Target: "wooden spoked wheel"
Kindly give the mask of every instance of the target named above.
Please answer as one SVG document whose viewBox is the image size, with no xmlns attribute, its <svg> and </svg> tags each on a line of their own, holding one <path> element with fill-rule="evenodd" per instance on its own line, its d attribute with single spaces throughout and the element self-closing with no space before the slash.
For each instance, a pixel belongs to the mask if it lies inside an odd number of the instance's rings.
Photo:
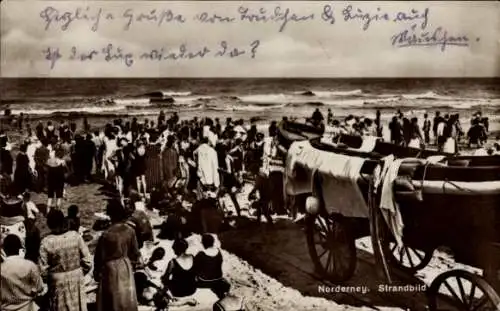
<svg viewBox="0 0 500 311">
<path fill-rule="evenodd" d="M 427 292 L 429 303 L 429 311 L 436 311 L 453 310 L 464 311 L 500 311 L 500 298 L 493 288 L 488 282 L 480 276 L 468 272 L 463 270 L 452 270 L 439 275 L 432 283 Z"/>
<path fill-rule="evenodd" d="M 309 252 L 317 273 L 329 280 L 333 282 L 342 282 L 351 278 L 355 271 L 357 262 L 356 253 L 355 240 L 350 231 L 349 223 L 343 218 L 334 216 L 308 215 L 307 220 L 306 233 Z"/>
<path fill-rule="evenodd" d="M 407 274 L 413 275 L 420 270 L 426 267 L 432 258 L 434 250 L 425 250 L 417 249 L 403 243 L 403 245 L 398 245 L 390 232 L 388 227 L 380 210 L 376 209 L 373 221 L 376 227 L 374 231 L 376 235 L 374 238 L 378 240 L 380 244 L 380 248 L 387 262 L 390 267 L 398 269 Z"/>
<path fill-rule="evenodd" d="M 426 251 L 410 247 L 404 244 L 400 246 L 396 243 L 387 239 L 383 241 L 383 249 L 385 254 L 388 259 L 390 265 L 395 267 L 401 270 L 406 273 L 413 275 L 420 270 L 426 267 L 432 258 L 433 254 L 433 251 Z"/>
</svg>

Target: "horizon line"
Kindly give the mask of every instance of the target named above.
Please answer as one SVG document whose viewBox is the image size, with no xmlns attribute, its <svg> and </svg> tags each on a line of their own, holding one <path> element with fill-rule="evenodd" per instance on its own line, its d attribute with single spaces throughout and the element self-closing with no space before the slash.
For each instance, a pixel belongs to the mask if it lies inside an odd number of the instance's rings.
<svg viewBox="0 0 500 311">
<path fill-rule="evenodd" d="M 181 79 L 190 80 L 235 80 L 233 79 L 241 80 L 245 79 L 262 80 L 302 80 L 306 79 L 313 80 L 345 80 L 349 79 L 354 80 L 380 80 L 399 79 L 403 80 L 418 79 L 425 80 L 448 79 L 462 80 L 471 79 L 500 79 L 500 76 L 496 76 L 486 77 L 482 76 L 448 77 L 445 76 L 441 77 L 427 77 L 422 77 L 0 77 L 0 80 L 7 79 L 5 80 L 38 79 L 52 80 L 71 79 L 95 79 L 93 80 L 108 79 L 110 80 L 115 79 L 137 79 L 150 80 L 154 79 L 161 80 L 183 80 Z"/>
</svg>

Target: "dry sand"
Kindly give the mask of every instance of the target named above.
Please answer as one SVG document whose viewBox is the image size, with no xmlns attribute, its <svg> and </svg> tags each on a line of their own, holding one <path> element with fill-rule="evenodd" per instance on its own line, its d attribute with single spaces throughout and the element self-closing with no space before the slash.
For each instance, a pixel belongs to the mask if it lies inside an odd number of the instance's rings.
<svg viewBox="0 0 500 311">
<path fill-rule="evenodd" d="M 235 230 L 223 235 L 222 244 L 224 261 L 223 272 L 233 286 L 233 292 L 238 295 L 243 296 L 250 310 L 274 311 L 283 310 L 311 311 L 315 310 L 362 310 L 368 308 L 349 305 L 341 305 L 328 296 L 322 297 L 317 297 L 301 290 L 303 287 L 301 283 L 311 283 L 307 278 L 300 281 L 294 286 L 290 284 L 284 284 L 276 279 L 256 268 L 243 259 L 225 249 L 225 242 L 229 245 L 236 243 L 241 245 L 252 246 L 251 241 L 247 239 L 245 230 Z M 80 207 L 82 227 L 91 228 L 95 220 L 94 213 L 104 211 L 106 202 L 105 201 L 106 196 L 100 192 L 101 185 L 93 184 L 87 184 L 68 188 L 64 205 L 65 209 L 71 204 L 76 204 Z M 200 290 L 195 296 L 201 303 L 195 307 L 173 307 L 172 310 L 182 310 L 205 311 L 212 310 L 212 305 L 216 298 L 210 291 Z M 194 254 L 200 248 L 199 236 L 193 236 L 190 240 L 190 249 Z M 166 248 L 168 254 L 163 264 L 167 263 L 172 254 L 170 247 L 171 242 L 162 241 L 160 245 Z M 38 223 L 42 229 L 42 234 L 47 234 L 47 229 L 44 216 L 38 216 Z M 35 203 L 44 205 L 46 198 L 45 194 L 37 195 L 33 196 Z M 281 236 L 279 232 L 267 232 L 266 237 L 277 237 L 271 239 L 279 243 Z M 287 239 L 290 244 L 300 244 L 301 240 L 296 238 L 291 232 Z M 297 275 L 289 275 L 299 280 L 304 277 L 302 273 Z M 242 193 L 239 197 L 241 201 L 246 201 L 246 193 Z M 255 251 L 255 259 L 260 257 L 258 250 Z M 95 240 L 89 244 L 92 250 L 95 243 Z M 304 249 L 301 254 L 307 257 L 307 253 Z M 97 239 L 99 232 L 93 232 Z M 89 299 L 94 299 L 93 295 L 89 295 Z M 146 256 L 148 251 L 142 250 Z M 295 273 L 289 269 L 288 273 Z M 267 243 L 273 241 L 266 239 Z M 275 245 L 279 251 L 279 245 Z M 246 259 L 250 259 L 254 256 L 250 256 Z"/>
</svg>

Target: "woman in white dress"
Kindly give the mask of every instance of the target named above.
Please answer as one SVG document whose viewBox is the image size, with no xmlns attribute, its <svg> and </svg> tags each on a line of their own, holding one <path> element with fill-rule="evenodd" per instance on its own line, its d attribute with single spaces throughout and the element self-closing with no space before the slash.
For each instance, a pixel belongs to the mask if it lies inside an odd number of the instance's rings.
<svg viewBox="0 0 500 311">
<path fill-rule="evenodd" d="M 116 136 L 114 134 L 111 130 L 107 130 L 105 134 L 104 141 L 103 164 L 103 169 L 105 173 L 105 178 L 107 179 L 113 176 L 114 178 L 116 168 L 113 160 L 112 160 L 118 148 Z M 115 178 L 115 183 L 117 182 Z"/>
</svg>

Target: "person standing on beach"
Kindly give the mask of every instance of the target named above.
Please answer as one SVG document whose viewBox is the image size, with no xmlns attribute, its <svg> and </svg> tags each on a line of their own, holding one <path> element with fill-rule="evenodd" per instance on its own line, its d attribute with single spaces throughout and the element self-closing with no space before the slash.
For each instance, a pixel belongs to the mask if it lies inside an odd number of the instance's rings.
<svg viewBox="0 0 500 311">
<path fill-rule="evenodd" d="M 443 151 L 443 147 L 446 141 L 447 137 L 445 137 L 445 131 L 447 123 L 448 123 L 446 119 L 441 118 L 439 119 L 438 120 L 437 128 L 436 132 L 437 142 L 438 151 Z"/>
<path fill-rule="evenodd" d="M 14 187 L 17 194 L 21 194 L 28 190 L 32 189 L 33 176 L 31 170 L 28 157 L 26 153 L 27 149 L 27 144 L 23 143 L 20 147 L 19 153 L 16 158 L 16 165 L 14 175 Z"/>
<path fill-rule="evenodd" d="M 331 108 L 328 108 L 327 120 L 327 124 L 330 125 L 332 124 L 333 120 L 333 114 L 331 110 Z"/>
<path fill-rule="evenodd" d="M 2 176 L 10 181 L 11 181 L 11 177 L 13 172 L 13 165 L 14 163 L 12 155 L 8 147 L 8 139 L 6 135 L 2 134 L 0 137 L 0 172 Z"/>
<path fill-rule="evenodd" d="M 196 165 L 197 171 L 198 182 L 197 189 L 199 199 L 203 198 L 203 192 L 210 189 L 218 189 L 220 185 L 218 160 L 217 153 L 209 144 L 208 137 L 203 137 L 200 146 L 194 151 L 193 156 L 194 161 Z"/>
<path fill-rule="evenodd" d="M 98 241 L 94 257 L 94 278 L 99 284 L 97 296 L 97 311 L 138 311 L 138 304 L 134 273 L 140 262 L 140 255 L 136 235 L 133 229 L 125 223 L 127 216 L 126 210 L 119 201 L 110 201 L 107 207 L 107 214 L 111 219 L 112 225 L 101 236 Z"/>
<path fill-rule="evenodd" d="M 263 165 L 265 170 L 269 172 L 269 176 L 272 196 L 271 200 L 273 211 L 280 215 L 286 215 L 284 197 L 285 197 L 283 177 L 284 177 L 284 160 L 283 158 L 286 153 L 284 147 L 280 146 L 278 140 L 278 132 L 276 127 L 272 127 L 269 132 L 269 136 L 266 140 L 264 147 Z"/>
<path fill-rule="evenodd" d="M 430 142 L 430 138 L 431 122 L 428 118 L 428 114 L 426 112 L 424 115 L 423 130 L 424 134 L 424 138 L 425 144 L 429 144 Z"/>
<path fill-rule="evenodd" d="M 162 162 L 163 180 L 166 185 L 166 189 L 170 189 L 174 187 L 175 183 L 180 175 L 179 154 L 175 147 L 175 139 L 173 135 L 169 135 L 167 138 L 166 146 L 162 153 Z"/>
<path fill-rule="evenodd" d="M 394 116 L 389 124 L 390 135 L 390 139 L 391 143 L 398 145 L 400 145 L 403 140 L 402 137 L 402 129 L 401 125 L 396 116 Z"/>
<path fill-rule="evenodd" d="M 37 173 L 37 178 L 36 189 L 38 192 L 42 192 L 46 189 L 47 175 L 47 170 L 46 165 L 48 160 L 50 156 L 50 152 L 48 146 L 47 140 L 43 139 L 40 145 L 36 150 L 34 155 L 35 165 L 35 169 Z"/>
<path fill-rule="evenodd" d="M 374 122 L 376 127 L 377 135 L 378 137 L 383 138 L 383 127 L 381 121 L 381 114 L 380 110 L 377 110 L 376 113 L 376 117 Z"/>
<path fill-rule="evenodd" d="M 253 201 L 252 206 L 256 211 L 257 215 L 257 221 L 260 222 L 263 214 L 269 224 L 273 224 L 273 220 L 270 213 L 270 205 L 272 197 L 271 188 L 269 181 L 268 173 L 265 168 L 261 167 L 258 172 L 255 176 L 255 182 L 254 187 L 251 191 L 248 196 L 248 201 Z M 297 213 L 296 210 L 292 211 L 292 216 L 295 217 Z M 257 197 L 256 201 L 253 199 Z"/>
<path fill-rule="evenodd" d="M 438 125 L 443 121 L 444 121 L 440 113 L 440 111 L 436 111 L 435 114 L 435 116 L 433 120 L 433 132 L 435 140 L 435 144 L 438 145 Z"/>
<path fill-rule="evenodd" d="M 47 124 L 46 131 L 45 129 L 47 139 L 52 140 L 58 136 L 55 133 L 55 128 L 51 121 L 48 121 Z"/>
<path fill-rule="evenodd" d="M 90 181 L 92 180 L 92 176 L 93 164 L 96 153 L 96 147 L 92 139 L 92 135 L 89 133 L 90 134 L 86 134 L 85 139 L 83 143 L 83 155 L 82 153 L 83 175 L 84 181 Z"/>
<path fill-rule="evenodd" d="M 117 138 L 116 137 L 110 124 L 107 124 L 105 131 L 105 135 L 103 139 L 104 146 L 103 159 L 102 163 L 105 177 L 107 179 L 115 178 L 115 164 L 112 159 L 118 148 Z M 116 179 L 115 182 L 116 184 Z"/>
<path fill-rule="evenodd" d="M 0 309 L 6 311 L 31 311 L 39 309 L 35 301 L 43 292 L 43 281 L 39 270 L 35 263 L 25 259 L 20 256 L 20 251 L 22 248 L 22 243 L 18 236 L 14 235 L 7 235 L 3 242 L 3 249 L 7 258 L 0 264 L 1 275 L 0 273 L 0 283 L 1 287 L 0 294 L 1 298 L 0 305 Z"/>
<path fill-rule="evenodd" d="M 146 188 L 143 190 L 146 194 L 149 189 L 158 188 L 162 186 L 162 171 L 161 167 L 162 163 L 161 154 L 161 147 L 160 143 L 154 143 L 148 144 L 145 141 L 145 152 L 146 170 L 145 174 Z"/>
<path fill-rule="evenodd" d="M 92 137 L 92 141 L 95 147 L 95 156 L 94 154 L 95 160 L 95 173 L 97 174 L 101 174 L 103 165 L 102 163 L 103 159 L 104 147 L 104 143 L 103 141 L 104 135 L 101 135 L 101 132 L 97 131 L 95 131 Z"/>
<path fill-rule="evenodd" d="M 52 232 L 42 240 L 40 251 L 40 258 L 39 263 L 42 274 L 47 279 L 48 291 L 48 298 L 49 310 L 54 311 L 87 311 L 87 305 L 85 287 L 85 274 L 91 271 L 92 263 L 92 258 L 89 250 L 83 239 L 78 232 L 68 230 L 63 212 L 59 210 L 53 210 L 47 216 L 47 225 Z"/>
<path fill-rule="evenodd" d="M 424 142 L 419 126 L 418 121 L 419 120 L 415 117 L 411 119 L 410 132 L 410 140 L 408 146 L 414 148 L 421 148 L 424 143 Z"/>
<path fill-rule="evenodd" d="M 236 211 L 238 217 L 241 217 L 241 209 L 236 197 L 236 193 L 239 183 L 237 177 L 237 173 L 235 164 L 235 160 L 228 151 L 229 145 L 228 141 L 226 145 L 220 146 L 218 151 L 219 167 L 221 175 L 222 184 L 225 191 L 229 196 L 233 204 Z"/>
<path fill-rule="evenodd" d="M 62 158 L 63 152 L 58 148 L 53 154 L 46 163 L 47 167 L 47 186 L 48 190 L 47 193 L 48 197 L 47 202 L 47 215 L 52 207 L 52 204 L 55 197 L 56 200 L 55 208 L 61 208 L 64 191 L 65 179 L 66 166 L 65 162 Z"/>
</svg>

